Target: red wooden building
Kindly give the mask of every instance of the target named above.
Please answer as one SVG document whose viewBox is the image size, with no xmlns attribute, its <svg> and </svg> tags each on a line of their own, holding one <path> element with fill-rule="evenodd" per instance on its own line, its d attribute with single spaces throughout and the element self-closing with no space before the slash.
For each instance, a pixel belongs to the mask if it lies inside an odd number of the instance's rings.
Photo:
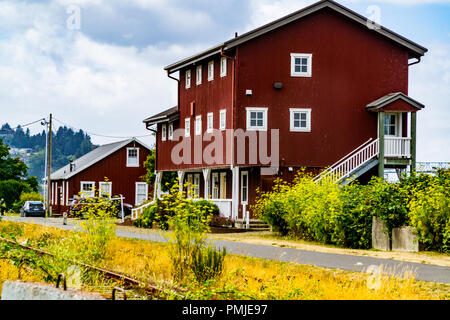
<svg viewBox="0 0 450 320">
<path fill-rule="evenodd" d="M 143 163 L 147 158 L 150 153 L 150 149 L 144 144 L 135 138 L 101 146 L 70 163 L 64 167 L 51 174 L 50 197 L 50 204 L 54 213 L 59 213 L 68 212 L 71 201 L 82 194 L 82 196 L 88 197 L 96 195 L 119 196 L 124 196 L 124 202 L 136 206 L 147 200 L 149 192 L 147 183 L 142 178 L 146 173 Z"/>
<path fill-rule="evenodd" d="M 425 106 L 408 96 L 408 74 L 410 66 L 419 62 L 427 49 L 383 27 L 372 23 L 362 16 L 335 2 L 321 1 L 285 17 L 222 43 L 208 50 L 165 67 L 169 77 L 178 81 L 178 105 L 143 121 L 151 131 L 156 125 L 157 171 L 157 185 L 164 171 L 176 171 L 183 182 L 192 182 L 201 196 L 210 198 L 220 206 L 222 214 L 241 220 L 256 197 L 256 188 L 269 189 L 274 178 L 279 177 L 289 180 L 303 167 L 318 173 L 324 168 L 331 167 L 316 179 L 328 176 L 340 183 L 347 183 L 346 178 L 351 177 L 366 180 L 373 175 L 383 176 L 385 167 L 402 169 L 415 166 L 416 142 L 416 112 Z M 279 160 L 275 166 L 261 159 L 261 150 Z M 236 133 L 242 129 L 247 146 L 243 150 Z M 210 148 L 208 144 L 222 140 L 221 148 Z M 276 169 L 271 177 L 263 169 L 269 167 Z M 210 161 L 201 155 L 209 154 L 210 150 L 215 161 Z M 250 141 L 255 134 L 258 138 L 255 144 Z M 276 132 L 279 139 L 270 139 Z M 261 141 L 268 141 L 264 147 Z"/>
</svg>

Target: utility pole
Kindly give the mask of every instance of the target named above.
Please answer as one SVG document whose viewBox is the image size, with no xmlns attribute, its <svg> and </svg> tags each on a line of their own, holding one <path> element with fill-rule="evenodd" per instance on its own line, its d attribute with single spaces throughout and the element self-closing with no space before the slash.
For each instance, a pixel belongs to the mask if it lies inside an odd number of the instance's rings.
<svg viewBox="0 0 450 320">
<path fill-rule="evenodd" d="M 50 217 L 50 207 L 51 187 L 51 160 L 52 140 L 52 114 L 50 114 L 49 119 L 48 141 L 48 146 L 47 153 L 48 157 L 47 162 L 47 194 L 46 213 L 46 217 Z"/>
</svg>

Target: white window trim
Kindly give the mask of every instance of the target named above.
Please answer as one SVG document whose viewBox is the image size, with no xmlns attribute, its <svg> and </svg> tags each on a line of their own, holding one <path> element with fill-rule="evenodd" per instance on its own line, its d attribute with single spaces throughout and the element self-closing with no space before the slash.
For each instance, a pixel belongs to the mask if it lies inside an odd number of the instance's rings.
<svg viewBox="0 0 450 320">
<path fill-rule="evenodd" d="M 82 196 L 86 196 L 86 195 L 91 197 L 95 197 L 95 181 L 81 181 L 80 184 L 80 191 L 82 195 Z M 83 189 L 83 184 L 90 184 L 94 187 L 91 188 L 94 190 L 88 192 Z"/>
<path fill-rule="evenodd" d="M 244 205 L 244 204 L 246 205 L 248 204 L 249 186 L 249 178 L 248 171 L 242 171 L 241 174 L 241 204 Z M 247 178 L 247 185 L 246 196 L 247 200 L 245 201 L 243 201 L 243 176 L 246 176 Z"/>
<path fill-rule="evenodd" d="M 208 81 L 213 81 L 214 79 L 214 61 L 210 61 L 208 64 Z M 211 68 L 210 70 L 211 64 L 212 66 L 212 72 L 210 73 Z"/>
<path fill-rule="evenodd" d="M 162 141 L 166 141 L 167 139 L 167 128 L 166 124 L 162 124 Z"/>
<path fill-rule="evenodd" d="M 247 114 L 247 131 L 267 131 L 268 123 L 268 108 L 266 107 L 248 107 L 246 108 Z M 251 126 L 250 115 L 251 112 L 263 112 L 263 126 Z"/>
<path fill-rule="evenodd" d="M 191 87 L 192 77 L 191 70 L 186 70 L 185 75 L 185 88 L 188 89 Z"/>
<path fill-rule="evenodd" d="M 69 183 L 67 180 L 66 185 L 65 191 L 66 193 L 66 206 L 69 206 Z"/>
<path fill-rule="evenodd" d="M 214 124 L 214 114 L 212 113 L 208 113 L 207 116 L 207 131 L 208 133 L 212 133 L 213 132 Z"/>
<path fill-rule="evenodd" d="M 139 158 L 140 160 L 139 153 L 140 151 L 138 147 L 128 147 L 127 150 L 127 165 L 125 166 L 130 167 L 139 167 Z M 133 150 L 131 149 L 136 149 L 137 151 L 137 164 L 131 164 L 129 161 L 129 150 Z"/>
<path fill-rule="evenodd" d="M 190 118 L 185 118 L 185 137 L 190 137 Z"/>
<path fill-rule="evenodd" d="M 173 140 L 173 123 L 170 123 L 169 125 L 168 134 L 168 138 L 169 140 Z"/>
<path fill-rule="evenodd" d="M 220 75 L 221 77 L 225 77 L 227 74 L 227 59 L 226 57 L 222 57 L 221 60 L 221 62 L 220 67 L 221 65 Z M 225 64 L 223 64 L 223 61 L 225 61 Z"/>
<path fill-rule="evenodd" d="M 104 187 L 105 185 L 109 185 L 110 190 L 110 194 L 108 195 L 110 199 L 112 196 L 112 182 L 108 182 L 102 181 L 100 182 L 99 183 L 99 196 L 102 196 L 104 191 Z"/>
<path fill-rule="evenodd" d="M 200 178 L 200 174 L 193 174 L 193 178 L 192 187 L 194 194 L 194 198 L 198 199 L 200 196 L 200 182 L 201 184 Z M 198 184 L 197 185 L 196 180 L 198 180 Z"/>
<path fill-rule="evenodd" d="M 196 115 L 195 124 L 195 135 L 202 135 L 202 122 L 201 115 L 197 116 Z"/>
<path fill-rule="evenodd" d="M 290 131 L 293 132 L 311 132 L 311 109 L 309 108 L 290 108 Z M 306 121 L 307 123 L 307 127 L 305 128 L 300 128 L 294 127 L 294 114 L 299 112 L 306 113 L 307 113 L 307 117 Z"/>
<path fill-rule="evenodd" d="M 148 199 L 148 184 L 144 182 L 136 182 L 135 185 L 135 205 L 137 206 L 141 204 L 139 203 L 138 202 L 138 185 L 145 185 L 146 189 L 145 187 L 146 194 L 145 192 L 145 199 Z"/>
<path fill-rule="evenodd" d="M 295 53 L 291 53 L 291 77 L 311 77 L 312 75 L 312 54 Z M 307 58 L 308 60 L 307 68 L 307 72 L 296 72 L 295 69 L 295 58 Z"/>
<path fill-rule="evenodd" d="M 226 199 L 227 195 L 227 189 L 226 191 L 227 185 L 227 176 L 226 172 L 222 172 L 220 173 L 219 184 L 219 199 Z M 222 182 L 224 182 L 223 184 L 222 186 Z"/>
<path fill-rule="evenodd" d="M 224 110 L 220 110 L 219 125 L 221 131 L 227 130 L 226 129 L 226 109 L 222 109 Z M 223 116 L 224 121 L 222 124 L 222 117 Z"/>
<path fill-rule="evenodd" d="M 196 84 L 197 86 L 202 84 L 202 67 L 200 64 L 196 69 Z M 200 73 L 200 77 L 199 75 Z"/>
</svg>

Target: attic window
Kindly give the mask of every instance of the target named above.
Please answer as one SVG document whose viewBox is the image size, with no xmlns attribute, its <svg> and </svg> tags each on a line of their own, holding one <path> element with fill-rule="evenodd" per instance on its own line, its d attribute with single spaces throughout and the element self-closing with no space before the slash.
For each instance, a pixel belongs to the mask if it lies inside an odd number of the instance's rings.
<svg viewBox="0 0 450 320">
<path fill-rule="evenodd" d="M 212 62 L 209 62 L 208 67 L 208 81 L 210 81 L 214 80 L 214 61 L 210 61 Z"/>
<path fill-rule="evenodd" d="M 127 148 L 127 167 L 139 167 L 139 148 Z"/>
<path fill-rule="evenodd" d="M 202 83 L 202 67 L 201 65 L 197 67 L 196 72 L 196 85 L 201 85 Z"/>
<path fill-rule="evenodd" d="M 311 77 L 312 75 L 312 54 L 307 54 L 291 53 L 291 76 L 294 77 Z"/>
<path fill-rule="evenodd" d="M 222 57 L 221 60 L 220 76 L 223 77 L 225 77 L 227 73 L 227 59 L 226 57 Z"/>
</svg>

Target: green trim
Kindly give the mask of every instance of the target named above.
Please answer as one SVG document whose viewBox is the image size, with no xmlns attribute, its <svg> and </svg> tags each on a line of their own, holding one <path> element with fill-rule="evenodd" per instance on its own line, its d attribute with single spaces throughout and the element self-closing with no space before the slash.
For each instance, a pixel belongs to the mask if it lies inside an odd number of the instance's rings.
<svg viewBox="0 0 450 320">
<path fill-rule="evenodd" d="M 416 168 L 416 154 L 417 130 L 417 112 L 411 112 L 411 172 L 415 172 Z"/>
<path fill-rule="evenodd" d="M 378 175 L 380 178 L 384 178 L 384 112 L 379 112 L 378 115 L 378 127 L 379 147 L 379 160 L 378 171 Z"/>
<path fill-rule="evenodd" d="M 406 166 L 404 165 L 409 165 L 411 164 L 410 159 L 385 159 L 385 165 L 401 165 Z"/>
</svg>

